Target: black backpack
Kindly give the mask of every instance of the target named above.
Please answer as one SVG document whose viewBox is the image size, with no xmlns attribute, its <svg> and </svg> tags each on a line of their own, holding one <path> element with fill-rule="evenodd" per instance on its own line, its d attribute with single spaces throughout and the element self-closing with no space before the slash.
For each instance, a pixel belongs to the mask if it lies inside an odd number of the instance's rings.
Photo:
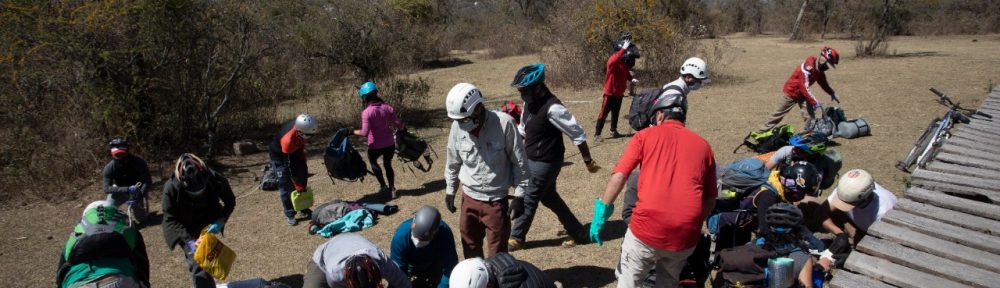
<svg viewBox="0 0 1000 288">
<path fill-rule="evenodd" d="M 419 170 L 427 173 L 431 168 L 433 161 L 429 152 L 434 152 L 425 140 L 414 134 L 408 132 L 396 131 L 394 135 L 395 143 L 395 151 L 401 161 L 411 164 Z M 421 158 L 425 160 L 426 164 L 419 162 Z"/>
<path fill-rule="evenodd" d="M 260 179 L 260 188 L 265 191 L 275 191 L 279 190 L 279 179 L 276 172 L 273 168 L 270 163 L 266 163 L 262 169 L 262 173 Z"/>
<path fill-rule="evenodd" d="M 650 109 L 659 96 L 663 94 L 666 90 L 670 89 L 678 91 L 686 95 L 681 87 L 675 85 L 671 85 L 664 88 L 660 88 L 648 89 L 633 97 L 630 107 L 628 115 L 629 124 L 633 130 L 638 131 L 650 126 L 652 124 L 649 115 Z"/>
<path fill-rule="evenodd" d="M 778 150 L 780 148 L 787 145 L 790 139 L 794 134 L 794 128 L 786 123 L 766 131 L 760 132 L 752 132 L 745 136 L 743 142 L 734 149 L 732 153 L 736 153 L 741 147 L 745 146 L 757 153 L 763 154 Z"/>
<path fill-rule="evenodd" d="M 324 154 L 324 165 L 331 179 L 337 179 L 352 182 L 362 180 L 368 172 L 367 167 L 360 154 L 351 145 L 349 139 L 350 131 L 342 128 L 337 131 L 326 148 Z"/>
</svg>

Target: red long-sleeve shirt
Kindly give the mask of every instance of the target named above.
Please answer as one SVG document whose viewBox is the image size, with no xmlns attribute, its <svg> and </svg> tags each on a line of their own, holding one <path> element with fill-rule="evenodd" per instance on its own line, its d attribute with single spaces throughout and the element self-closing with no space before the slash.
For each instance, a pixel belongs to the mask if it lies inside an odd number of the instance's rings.
<svg viewBox="0 0 1000 288">
<path fill-rule="evenodd" d="M 817 105 L 817 99 L 814 94 L 809 88 L 812 84 L 817 82 L 824 91 L 830 95 L 834 95 L 834 91 L 829 85 L 825 77 L 825 73 L 818 68 L 816 56 L 809 56 L 793 73 L 786 82 L 783 88 L 784 94 L 791 99 L 797 101 L 805 101 L 810 105 Z"/>
<path fill-rule="evenodd" d="M 604 94 L 606 95 L 618 97 L 623 97 L 627 89 L 628 82 L 633 78 L 629 69 L 629 68 L 622 57 L 626 52 L 628 50 L 623 48 L 611 55 L 608 59 L 606 66 L 606 78 L 604 86 Z"/>
</svg>

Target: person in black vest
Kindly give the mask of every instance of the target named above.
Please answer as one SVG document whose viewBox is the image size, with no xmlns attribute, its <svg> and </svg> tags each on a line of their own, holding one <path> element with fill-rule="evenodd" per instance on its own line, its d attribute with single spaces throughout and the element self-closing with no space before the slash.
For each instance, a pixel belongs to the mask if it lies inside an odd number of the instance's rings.
<svg viewBox="0 0 1000 288">
<path fill-rule="evenodd" d="M 306 160 L 305 146 L 310 138 L 318 132 L 316 118 L 303 112 L 294 121 L 290 121 L 282 126 L 270 144 L 269 150 L 271 165 L 278 177 L 279 198 L 282 204 L 284 215 L 288 225 L 297 225 L 295 217 L 296 211 L 293 206 L 291 199 L 292 191 L 305 192 L 307 187 L 308 171 Z M 303 219 L 310 219 L 312 212 L 309 208 L 299 211 Z"/>
<path fill-rule="evenodd" d="M 526 151 L 528 159 L 529 185 L 523 197 L 515 198 L 511 205 L 511 214 L 514 219 L 511 235 L 508 245 L 510 252 L 521 249 L 536 212 L 539 202 L 553 211 L 566 230 L 568 237 L 562 244 L 565 248 L 575 246 L 576 242 L 588 239 L 587 232 L 556 191 L 556 181 L 563 165 L 565 148 L 563 143 L 562 134 L 568 135 L 579 150 L 588 171 L 594 174 L 600 167 L 592 160 L 586 140 L 586 134 L 574 117 L 544 83 L 544 64 L 532 64 L 522 68 L 517 72 L 511 86 L 519 90 L 525 108 L 519 128 L 523 130 Z"/>
</svg>

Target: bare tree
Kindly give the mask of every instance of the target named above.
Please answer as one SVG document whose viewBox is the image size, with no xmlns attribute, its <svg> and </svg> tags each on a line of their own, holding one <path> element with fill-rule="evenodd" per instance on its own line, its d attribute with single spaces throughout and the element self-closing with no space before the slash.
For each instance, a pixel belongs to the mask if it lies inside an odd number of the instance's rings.
<svg viewBox="0 0 1000 288">
<path fill-rule="evenodd" d="M 888 45 L 888 33 L 895 21 L 895 13 L 894 8 L 897 0 L 883 0 L 881 12 L 876 29 L 871 39 L 866 43 L 863 41 L 859 41 L 856 50 L 858 56 L 870 56 L 885 55 Z"/>
<path fill-rule="evenodd" d="M 808 0 L 803 0 L 802 4 L 793 26 L 791 35 L 790 40 L 794 41 L 795 40 L 800 40 L 803 38 L 801 34 L 801 20 L 807 6 Z"/>
</svg>

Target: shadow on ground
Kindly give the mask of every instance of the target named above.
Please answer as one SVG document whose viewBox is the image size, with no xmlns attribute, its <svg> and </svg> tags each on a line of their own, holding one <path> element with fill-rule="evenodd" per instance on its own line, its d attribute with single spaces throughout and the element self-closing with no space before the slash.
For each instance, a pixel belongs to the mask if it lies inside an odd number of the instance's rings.
<svg viewBox="0 0 1000 288">
<path fill-rule="evenodd" d="M 304 285 L 303 274 L 294 274 L 292 275 L 284 276 L 270 280 L 269 282 L 276 282 L 281 283 L 287 285 L 291 287 L 301 287 Z"/>
<path fill-rule="evenodd" d="M 470 60 L 462 58 L 456 58 L 452 57 L 450 58 L 436 59 L 422 62 L 421 65 L 422 68 L 428 69 L 449 68 L 464 65 L 470 64 L 474 63 Z"/>
<path fill-rule="evenodd" d="M 563 287 L 603 287 L 615 281 L 614 271 L 613 268 L 592 266 L 573 266 L 574 267 L 548 269 L 544 271 L 552 279 L 561 283 Z"/>
</svg>

